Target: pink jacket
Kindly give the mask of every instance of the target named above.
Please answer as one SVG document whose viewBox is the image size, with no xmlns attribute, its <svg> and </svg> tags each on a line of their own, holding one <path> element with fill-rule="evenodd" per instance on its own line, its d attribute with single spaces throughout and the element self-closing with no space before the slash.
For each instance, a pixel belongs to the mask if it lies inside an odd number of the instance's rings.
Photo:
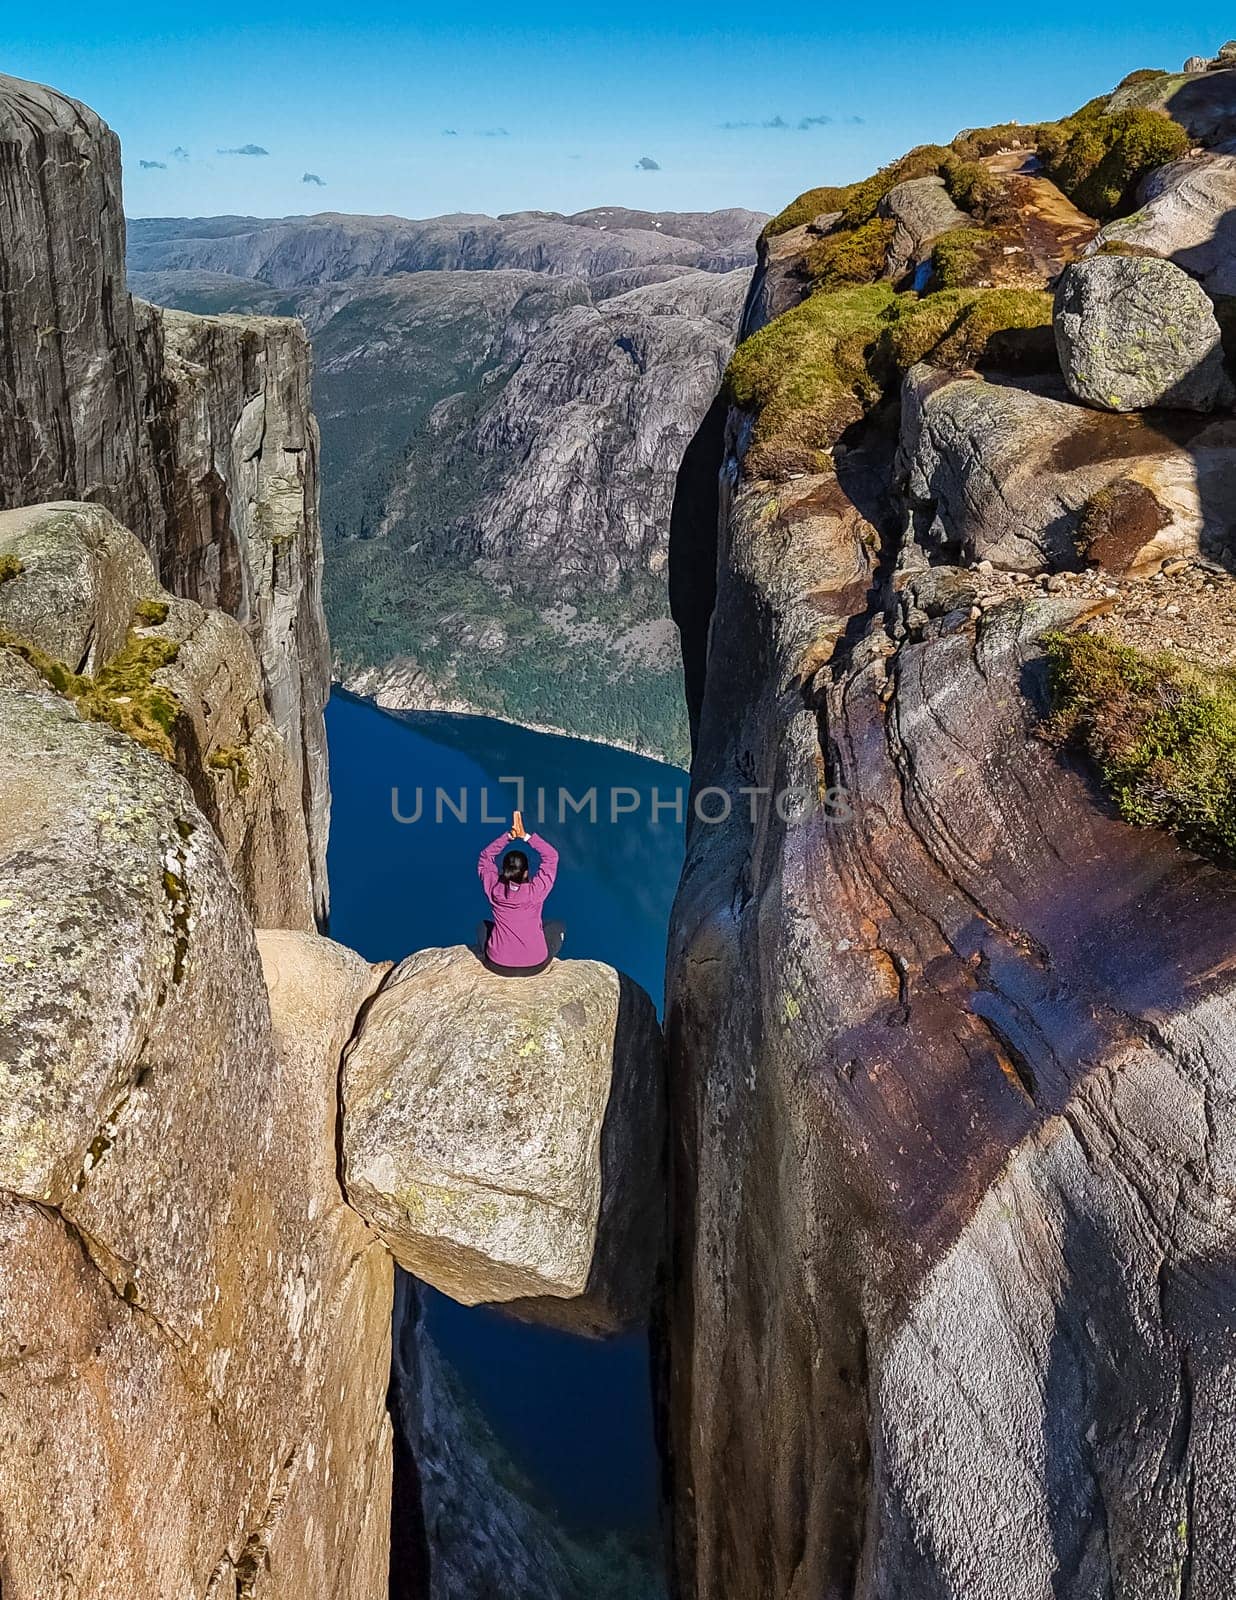
<svg viewBox="0 0 1236 1600">
<path fill-rule="evenodd" d="M 541 865 L 530 882 L 523 884 L 503 884 L 500 877 L 496 858 L 507 848 L 519 848 L 521 843 L 505 832 L 483 850 L 478 861 L 478 872 L 491 906 L 493 926 L 487 949 L 488 959 L 501 966 L 516 968 L 537 966 L 547 959 L 548 953 L 542 926 L 542 906 L 554 883 L 559 859 L 558 852 L 536 833 L 528 834 L 527 842 L 539 853 Z"/>
</svg>

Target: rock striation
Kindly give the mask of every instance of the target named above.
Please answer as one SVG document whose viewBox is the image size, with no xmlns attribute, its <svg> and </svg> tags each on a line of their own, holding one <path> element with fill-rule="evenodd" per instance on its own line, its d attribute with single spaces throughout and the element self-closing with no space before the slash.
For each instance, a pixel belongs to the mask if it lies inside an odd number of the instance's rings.
<svg viewBox="0 0 1236 1600">
<path fill-rule="evenodd" d="M 815 194 L 788 209 L 749 307 L 752 336 L 720 450 L 720 513 L 713 536 L 681 506 L 670 560 L 698 698 L 692 785 L 769 797 L 691 833 L 671 931 L 667 1032 L 671 1093 L 671 1251 L 667 1383 L 677 1591 L 698 1600 L 882 1597 L 1220 1593 L 1236 1554 L 1229 1500 L 1236 1267 L 1226 1174 L 1236 1148 L 1231 856 L 1124 794 L 1110 767 L 1126 753 L 1112 696 L 1144 681 L 1149 716 L 1230 693 L 1234 604 L 1231 391 L 1205 416 L 1176 407 L 1171 381 L 1154 391 L 1155 410 L 1115 415 L 1080 404 L 1057 369 L 993 332 L 1034 325 L 975 253 L 971 282 L 910 297 L 819 287 L 796 313 L 779 300 L 811 284 Z M 970 130 L 952 152 L 930 153 L 988 233 L 1016 226 L 982 211 L 983 179 L 946 159 L 1024 162 L 1023 144 L 1073 152 L 1059 180 L 1119 211 L 1130 179 L 1116 167 L 1105 187 L 1077 181 L 1085 159 L 1118 147 L 1130 108 L 1186 100 L 1193 136 L 1218 137 L 1223 69 L 1184 84 L 1146 73 L 1070 128 Z M 1076 689 L 1113 742 L 1088 744 L 1061 722 L 1062 663 L 1117 660 L 1121 671 Z M 864 358 L 841 375 L 872 398 L 836 432 L 820 396 L 859 342 Z M 807 472 L 750 450 L 773 408 L 777 435 L 815 448 Z M 886 174 L 828 195 L 862 227 Z M 1168 711 L 1151 786 L 1175 783 Z M 1141 258 L 1096 256 L 1084 271 L 1125 273 Z M 1211 792 L 1197 770 L 1181 790 L 1185 812 Z M 1225 734 L 1211 721 L 1196 756 L 1213 763 Z M 1087 248 L 1086 228 L 1072 230 L 1060 270 Z M 1160 306 L 1128 306 L 1153 340 Z M 984 326 L 981 338 L 956 338 L 959 317 Z M 716 602 L 699 574 L 715 552 Z"/>
<path fill-rule="evenodd" d="M 180 597 L 228 610 L 247 628 L 257 653 L 267 705 L 299 771 L 318 914 L 326 907 L 324 858 L 328 804 L 322 715 L 330 667 L 321 608 L 321 540 L 317 508 L 317 433 L 309 410 L 308 346 L 294 322 L 197 321 L 133 301 L 126 289 L 118 141 L 96 113 L 52 89 L 0 77 L 0 139 L 4 152 L 0 199 L 0 226 L 6 242 L 0 273 L 0 341 L 10 365 L 0 398 L 0 506 L 11 508 L 43 501 L 86 500 L 103 504 L 146 545 L 163 585 Z"/>
<path fill-rule="evenodd" d="M 660 1034 L 652 1002 L 631 980 L 598 962 L 558 961 L 537 978 L 509 979 L 488 974 L 470 949 L 423 950 L 400 964 L 380 990 L 347 1054 L 342 1086 L 344 1183 L 350 1203 L 371 1223 L 404 1269 L 465 1304 L 501 1302 L 527 1315 L 593 1333 L 614 1331 L 644 1318 L 660 1250 L 662 1190 L 658 1181 L 664 1132 Z"/>
</svg>

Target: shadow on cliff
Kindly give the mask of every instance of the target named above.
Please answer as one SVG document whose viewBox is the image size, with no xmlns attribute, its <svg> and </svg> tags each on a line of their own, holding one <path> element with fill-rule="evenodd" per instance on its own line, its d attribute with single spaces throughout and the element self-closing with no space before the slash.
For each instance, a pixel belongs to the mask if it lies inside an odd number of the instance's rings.
<svg viewBox="0 0 1236 1600">
<path fill-rule="evenodd" d="M 716 599 L 721 470 L 724 458 L 728 400 L 719 392 L 685 451 L 676 479 L 669 529 L 668 582 L 671 615 L 679 630 L 692 743 L 694 748 L 704 696 L 708 632 Z"/>
<path fill-rule="evenodd" d="M 619 992 L 612 1084 L 600 1135 L 601 1204 L 588 1284 L 578 1299 L 537 1296 L 507 1302 L 495 1308 L 510 1316 L 591 1338 L 603 1338 L 647 1325 L 654 1282 L 661 1276 L 666 1234 L 666 1084 L 663 1043 L 657 1079 L 656 1104 L 637 1104 L 648 1075 L 635 1053 L 647 1035 L 648 995 L 626 975 L 618 972 Z M 631 1152 L 646 1146 L 636 1129 L 648 1117 L 655 1118 L 657 1159 L 653 1170 L 632 1171 Z M 630 1258 L 633 1254 L 644 1258 L 633 1269 Z"/>
</svg>

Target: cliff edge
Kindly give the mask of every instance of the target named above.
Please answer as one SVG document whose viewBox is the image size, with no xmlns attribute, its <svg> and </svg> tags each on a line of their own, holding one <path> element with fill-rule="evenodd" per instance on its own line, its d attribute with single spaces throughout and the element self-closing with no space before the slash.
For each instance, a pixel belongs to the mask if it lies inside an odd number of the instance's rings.
<svg viewBox="0 0 1236 1600">
<path fill-rule="evenodd" d="M 707 605 L 708 496 L 679 506 L 678 620 L 698 646 L 694 784 L 765 796 L 720 825 L 694 827 L 674 915 L 668 1017 L 674 1161 L 668 1392 L 679 1593 L 702 1599 L 828 1597 L 1219 1594 L 1236 1559 L 1230 1468 L 1236 1324 L 1236 1241 L 1230 1203 L 1236 1075 L 1232 750 L 1236 435 L 1223 299 L 1212 292 L 1232 260 L 1225 145 L 1236 131 L 1236 79 L 1229 56 L 1179 74 L 1140 73 L 1059 123 L 971 130 L 850 186 L 809 192 L 769 225 L 726 391 L 715 605 Z"/>
</svg>

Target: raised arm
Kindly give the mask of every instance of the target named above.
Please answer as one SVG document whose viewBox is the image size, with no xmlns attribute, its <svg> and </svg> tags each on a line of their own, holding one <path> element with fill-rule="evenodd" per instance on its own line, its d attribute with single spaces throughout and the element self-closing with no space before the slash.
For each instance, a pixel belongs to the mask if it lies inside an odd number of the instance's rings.
<svg viewBox="0 0 1236 1600">
<path fill-rule="evenodd" d="M 509 832 L 504 832 L 481 852 L 478 862 L 478 873 L 487 894 L 491 896 L 499 881 L 499 872 L 496 864 L 498 855 L 511 838 Z"/>
<path fill-rule="evenodd" d="M 532 886 L 537 899 L 542 900 L 548 895 L 554 884 L 560 856 L 556 849 L 539 835 L 533 832 L 528 837 L 528 841 L 537 851 L 540 858 L 540 865 L 532 881 Z"/>
</svg>

